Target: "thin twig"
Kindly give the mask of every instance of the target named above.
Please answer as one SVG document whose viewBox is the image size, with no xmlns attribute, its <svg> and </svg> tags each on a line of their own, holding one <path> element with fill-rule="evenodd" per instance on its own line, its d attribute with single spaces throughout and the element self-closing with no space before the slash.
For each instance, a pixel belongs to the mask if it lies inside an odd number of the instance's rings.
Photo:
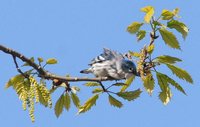
<svg viewBox="0 0 200 127">
<path fill-rule="evenodd" d="M 26 78 L 28 79 L 29 77 L 27 74 L 23 73 L 21 69 L 19 67 L 15 56 L 13 55 L 12 55 L 16 68 L 18 72 Z"/>
<path fill-rule="evenodd" d="M 99 81 L 99 83 L 101 86 L 104 92 L 108 92 L 107 91 L 101 81 Z"/>
</svg>

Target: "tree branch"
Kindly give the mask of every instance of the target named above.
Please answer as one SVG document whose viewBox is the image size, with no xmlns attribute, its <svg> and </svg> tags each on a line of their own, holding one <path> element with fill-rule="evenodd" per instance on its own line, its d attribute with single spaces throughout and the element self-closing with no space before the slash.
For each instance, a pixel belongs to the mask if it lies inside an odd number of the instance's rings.
<svg viewBox="0 0 200 127">
<path fill-rule="evenodd" d="M 107 81 L 112 81 L 115 79 L 105 78 L 107 77 L 103 78 L 95 78 L 79 77 L 67 77 L 61 76 L 54 74 L 51 73 L 47 71 L 39 65 L 29 59 L 29 58 L 18 52 L 13 50 L 13 49 L 8 48 L 2 45 L 0 45 L 0 50 L 7 54 L 9 54 L 13 56 L 13 59 L 16 67 L 19 73 L 25 76 L 23 72 L 20 69 L 17 63 L 16 58 L 18 58 L 24 62 L 28 63 L 29 65 L 35 69 L 38 73 L 38 77 L 40 77 L 44 79 L 51 80 L 57 79 L 58 80 L 64 82 L 70 82 L 87 81 L 92 81 L 96 82 Z"/>
</svg>

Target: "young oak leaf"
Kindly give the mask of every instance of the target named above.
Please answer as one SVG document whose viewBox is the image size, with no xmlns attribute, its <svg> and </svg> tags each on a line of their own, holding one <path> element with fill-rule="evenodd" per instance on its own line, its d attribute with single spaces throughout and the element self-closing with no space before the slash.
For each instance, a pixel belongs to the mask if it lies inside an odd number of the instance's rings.
<svg viewBox="0 0 200 127">
<path fill-rule="evenodd" d="M 86 101 L 84 105 L 79 108 L 79 113 L 78 111 L 79 115 L 81 113 L 83 113 L 91 109 L 91 107 L 95 105 L 97 100 L 99 96 L 99 94 L 96 94 L 90 98 Z"/>
<path fill-rule="evenodd" d="M 188 72 L 176 66 L 170 64 L 166 64 L 167 66 L 173 73 L 174 74 L 181 79 L 182 79 L 192 84 L 193 83 L 193 79 L 192 78 Z"/>
<path fill-rule="evenodd" d="M 155 57 L 157 58 L 153 60 L 160 63 L 169 64 L 175 64 L 177 62 L 181 62 L 182 60 L 176 57 L 171 56 L 167 55 L 163 55 L 161 56 Z"/>
<path fill-rule="evenodd" d="M 141 30 L 137 32 L 136 37 L 137 35 L 137 40 L 138 42 L 144 38 L 146 34 L 146 31 L 142 30 Z"/>
<path fill-rule="evenodd" d="M 134 34 L 138 32 L 140 28 L 143 24 L 144 23 L 134 22 L 132 24 L 128 26 L 127 31 L 132 34 Z"/>
<path fill-rule="evenodd" d="M 57 62 L 58 61 L 54 58 L 49 58 L 48 60 L 47 58 L 46 64 L 56 64 Z"/>
<path fill-rule="evenodd" d="M 78 108 L 80 107 L 80 102 L 79 98 L 75 93 L 71 92 L 71 98 L 75 106 Z"/>
<path fill-rule="evenodd" d="M 109 95 L 109 103 L 113 106 L 120 108 L 124 105 L 120 102 L 120 101 L 113 97 L 114 96 Z"/>
<path fill-rule="evenodd" d="M 118 92 L 117 95 L 122 98 L 126 100 L 130 101 L 134 100 L 139 97 L 142 91 L 139 89 L 138 89 L 134 91 L 120 92 Z"/>
<path fill-rule="evenodd" d="M 64 96 L 63 93 L 57 101 L 54 109 L 54 110 L 57 117 L 59 117 L 63 110 L 64 106 Z"/>
<path fill-rule="evenodd" d="M 147 6 L 143 8 L 141 8 L 141 11 L 146 13 L 145 18 L 144 16 L 144 21 L 147 23 L 149 23 L 151 19 L 154 14 L 154 8 L 151 6 Z"/>
<path fill-rule="evenodd" d="M 189 31 L 188 27 L 183 23 L 177 20 L 172 20 L 167 23 L 167 27 L 171 29 L 175 29 L 180 33 L 182 34 L 183 39 L 186 39 L 187 36 Z"/>
<path fill-rule="evenodd" d="M 179 49 L 180 49 L 180 46 L 178 41 L 175 35 L 171 32 L 170 32 L 167 30 L 163 28 L 161 28 L 160 30 L 159 28 L 160 35 L 161 33 L 162 38 L 166 44 L 172 48 Z"/>
<path fill-rule="evenodd" d="M 134 74 L 133 76 L 129 77 L 131 78 L 126 79 L 125 83 L 123 83 L 127 85 L 122 86 L 121 90 L 119 91 L 123 92 L 129 87 L 135 78 Z"/>
</svg>

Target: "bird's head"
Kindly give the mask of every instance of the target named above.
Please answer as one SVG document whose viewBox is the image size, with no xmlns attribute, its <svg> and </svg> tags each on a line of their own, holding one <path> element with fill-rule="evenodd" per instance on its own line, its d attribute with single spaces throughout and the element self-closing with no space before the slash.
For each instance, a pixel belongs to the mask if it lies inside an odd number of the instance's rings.
<svg viewBox="0 0 200 127">
<path fill-rule="evenodd" d="M 136 66 L 132 61 L 128 60 L 123 60 L 122 62 L 122 66 L 121 66 L 123 71 L 126 73 L 131 73 L 137 76 L 139 76 L 138 72 L 137 71 Z"/>
</svg>

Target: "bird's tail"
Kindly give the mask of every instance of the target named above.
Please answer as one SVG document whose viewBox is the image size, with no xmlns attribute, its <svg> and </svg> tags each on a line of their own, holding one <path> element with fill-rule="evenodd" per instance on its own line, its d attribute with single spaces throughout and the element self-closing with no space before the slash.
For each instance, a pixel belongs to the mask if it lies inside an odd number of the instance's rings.
<svg viewBox="0 0 200 127">
<path fill-rule="evenodd" d="M 91 73 L 91 69 L 83 69 L 85 70 L 81 70 L 80 73 L 85 73 L 86 74 Z"/>
</svg>

